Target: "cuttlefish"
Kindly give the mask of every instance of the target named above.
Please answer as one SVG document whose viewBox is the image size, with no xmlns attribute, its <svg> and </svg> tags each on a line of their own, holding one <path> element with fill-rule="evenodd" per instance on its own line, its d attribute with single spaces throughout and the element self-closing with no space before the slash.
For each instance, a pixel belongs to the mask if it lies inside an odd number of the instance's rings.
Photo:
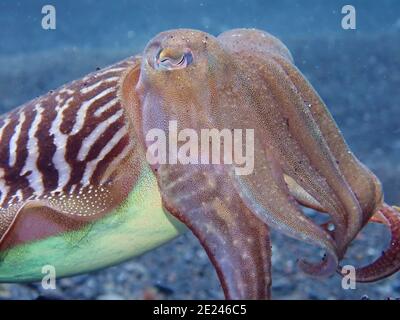
<svg viewBox="0 0 400 320">
<path fill-rule="evenodd" d="M 296 67 L 289 51 L 281 41 L 266 32 L 252 29 L 238 29 L 225 32 L 216 37 L 200 31 L 181 29 L 160 33 L 148 43 L 141 56 L 134 56 L 61 87 L 29 102 L 1 117 L 0 142 L 0 281 L 35 281 L 41 277 L 42 265 L 54 265 L 60 277 L 105 267 L 151 249 L 173 238 L 188 227 L 199 240 L 217 271 L 226 299 L 262 299 L 270 297 L 271 277 L 271 255 L 270 228 L 323 249 L 325 254 L 320 262 L 298 261 L 303 272 L 316 276 L 328 276 L 337 272 L 350 244 L 366 224 L 371 221 L 385 224 L 392 232 L 392 241 L 384 254 L 371 264 L 356 270 L 356 280 L 362 282 L 375 281 L 391 275 L 400 268 L 400 212 L 384 203 L 381 185 L 377 177 L 353 155 L 321 98 Z M 200 135 L 202 129 L 253 131 L 252 171 L 245 174 L 237 174 L 237 163 L 225 162 L 230 144 L 222 136 L 218 146 L 225 150 L 219 161 L 176 161 L 187 154 L 175 155 L 175 161 L 149 163 L 149 150 L 155 148 L 147 135 L 154 128 L 170 136 L 172 120 L 180 129 L 189 128 Z M 303 207 L 311 208 L 328 218 L 322 225 L 303 212 Z M 174 143 L 188 151 L 197 146 L 181 137 Z M 250 150 L 244 139 L 235 139 L 235 145 Z"/>
</svg>

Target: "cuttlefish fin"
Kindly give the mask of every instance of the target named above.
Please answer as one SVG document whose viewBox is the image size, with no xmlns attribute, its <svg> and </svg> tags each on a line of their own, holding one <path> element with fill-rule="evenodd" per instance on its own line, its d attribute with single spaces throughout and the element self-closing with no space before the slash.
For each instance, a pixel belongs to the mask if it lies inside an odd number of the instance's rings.
<svg viewBox="0 0 400 320">
<path fill-rule="evenodd" d="M 378 215 L 374 215 L 377 222 L 383 223 L 391 230 L 391 238 L 389 246 L 377 260 L 366 266 L 356 269 L 356 282 L 373 282 L 387 277 L 397 272 L 400 268 L 400 208 L 384 204 L 378 212 Z"/>
<path fill-rule="evenodd" d="M 89 187 L 73 192 L 52 192 L 44 195 L 39 199 L 30 199 L 12 204 L 6 209 L 2 208 L 0 215 L 0 248 L 5 249 L 20 244 L 44 238 L 53 235 L 80 228 L 85 224 L 101 217 L 109 211 L 111 207 L 116 205 L 119 196 L 115 197 L 109 188 L 88 186 Z"/>
<path fill-rule="evenodd" d="M 183 170 L 176 170 L 172 167 L 162 166 L 157 171 L 160 177 L 159 181 L 164 207 L 173 215 L 188 226 L 204 247 L 216 270 L 227 299 L 266 299 L 270 297 L 271 274 L 271 248 L 268 227 L 249 211 L 235 194 L 229 179 L 209 168 L 204 170 L 192 167 L 192 173 L 188 167 Z"/>
</svg>

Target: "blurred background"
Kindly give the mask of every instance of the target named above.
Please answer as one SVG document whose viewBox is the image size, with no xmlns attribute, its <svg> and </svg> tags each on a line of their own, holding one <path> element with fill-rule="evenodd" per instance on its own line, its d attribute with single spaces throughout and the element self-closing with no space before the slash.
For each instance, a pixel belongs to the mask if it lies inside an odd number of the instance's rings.
<svg viewBox="0 0 400 320">
<path fill-rule="evenodd" d="M 106 65 L 140 52 L 148 41 L 160 31 L 178 28 L 196 28 L 216 35 L 231 28 L 248 27 L 263 29 L 280 38 L 290 49 L 297 65 L 321 95 L 336 120 L 352 150 L 382 181 L 387 202 L 400 205 L 400 0 L 367 1 L 279 0 L 275 1 L 229 0 L 210 1 L 184 0 L 154 1 L 120 0 L 42 1 L 34 0 L 16 1 L 0 0 L 0 113 L 4 112 L 48 91 Z M 39 284 L 0 284 L 0 299 L 217 299 L 223 297 L 215 272 L 204 251 L 193 236 L 188 233 L 161 247 L 117 266 L 88 274 L 60 280 L 56 291 L 44 291 Z M 364 298 L 383 299 L 400 297 L 400 274 L 378 283 L 358 285 L 356 290 L 342 290 L 340 276 L 322 280 L 310 278 L 300 273 L 296 265 L 296 258 L 317 256 L 318 250 L 273 232 L 273 297 L 279 299 L 359 299 Z M 360 265 L 372 260 L 379 255 L 389 240 L 383 227 L 369 225 L 351 246 L 345 262 Z M 57 19 L 56 30 L 43 30 L 41 9 L 46 3 L 55 6 Z M 352 4 L 356 10 L 356 30 L 344 30 L 341 26 L 342 6 Z"/>
</svg>

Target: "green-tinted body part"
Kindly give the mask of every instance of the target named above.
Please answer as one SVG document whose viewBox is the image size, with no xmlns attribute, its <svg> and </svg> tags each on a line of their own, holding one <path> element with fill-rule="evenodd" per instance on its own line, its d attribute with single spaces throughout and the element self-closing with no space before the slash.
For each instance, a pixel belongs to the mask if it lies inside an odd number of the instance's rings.
<svg viewBox="0 0 400 320">
<path fill-rule="evenodd" d="M 46 265 L 51 265 L 55 267 L 57 277 L 63 277 L 88 272 L 116 264 L 150 250 L 174 238 L 187 228 L 162 208 L 161 199 L 156 180 L 150 169 L 145 165 L 136 184 L 125 201 L 114 210 L 102 218 L 89 224 L 82 229 L 68 232 L 40 240 L 16 246 L 0 254 L 0 282 L 13 282 L 36 281 L 43 279 L 42 268 Z"/>
</svg>

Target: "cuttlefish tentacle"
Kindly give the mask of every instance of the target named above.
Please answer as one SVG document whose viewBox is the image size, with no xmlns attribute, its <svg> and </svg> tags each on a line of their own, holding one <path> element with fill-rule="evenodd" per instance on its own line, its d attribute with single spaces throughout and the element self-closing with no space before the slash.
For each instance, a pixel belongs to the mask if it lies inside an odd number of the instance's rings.
<svg viewBox="0 0 400 320">
<path fill-rule="evenodd" d="M 292 123 L 291 128 L 294 137 L 302 137 L 301 133 L 303 130 L 303 139 L 297 139 L 305 150 L 317 160 L 311 164 L 325 175 L 331 175 L 331 183 L 339 196 L 340 202 L 331 198 L 332 191 L 316 182 L 315 173 L 309 175 L 314 186 L 305 186 L 304 176 L 310 171 L 305 168 L 299 173 L 299 162 L 296 163 L 296 167 L 291 169 L 292 178 L 302 176 L 296 181 L 321 204 L 325 211 L 332 210 L 332 205 L 337 212 L 343 204 L 349 214 L 347 225 L 347 239 L 342 246 L 349 242 L 361 227 L 360 206 L 363 213 L 365 223 L 381 200 L 381 188 L 379 182 L 374 175 L 359 162 L 349 150 L 329 112 L 320 98 L 313 88 L 297 69 L 287 48 L 277 39 L 267 33 L 253 30 L 234 30 L 223 33 L 218 38 L 221 42 L 240 55 L 247 65 L 254 62 L 254 54 L 260 59 L 268 60 L 268 68 L 263 68 L 269 76 L 267 83 L 275 83 L 273 87 L 276 97 L 281 99 L 279 105 L 284 107 L 294 104 L 294 108 L 288 109 L 290 116 L 286 118 Z M 314 133 L 310 139 L 306 139 L 310 132 L 310 126 Z M 293 153 L 294 148 L 285 148 Z M 310 147 L 305 144 L 311 142 Z M 326 151 L 320 153 L 321 148 Z M 310 198 L 306 194 L 303 198 Z M 249 47 L 252 47 L 249 55 Z M 293 117 L 297 114 L 297 120 Z M 341 221 L 340 217 L 335 219 Z M 338 213 L 343 216 L 343 212 Z"/>
<path fill-rule="evenodd" d="M 347 196 L 352 200 L 353 208 L 358 213 L 359 209 L 355 199 L 337 168 L 327 148 L 321 148 L 327 152 L 320 155 L 313 150 L 319 150 L 325 143 L 315 124 L 309 114 L 305 113 L 306 117 L 300 113 L 306 109 L 299 103 L 292 108 L 293 103 L 299 99 L 285 74 L 277 71 L 278 65 L 270 61 L 269 56 L 279 56 L 286 60 L 290 61 L 290 55 L 284 54 L 285 48 L 274 38 L 265 33 L 252 30 L 234 30 L 221 35 L 217 38 L 229 50 L 233 51 L 236 57 L 240 57 L 240 62 L 245 65 L 244 81 L 248 79 L 252 80 L 250 91 L 257 91 L 256 101 L 253 105 L 253 111 L 260 115 L 257 119 L 266 130 L 264 135 L 266 143 L 275 147 L 274 154 L 278 154 L 278 158 L 284 170 L 289 171 L 306 190 L 323 205 L 326 211 L 339 212 L 333 216 L 338 235 L 346 234 L 346 214 L 339 197 L 335 195 L 334 191 L 343 197 Z M 310 164 L 309 154 L 318 160 Z M 343 186 L 347 188 L 348 193 L 342 194 Z M 290 129 L 287 125 L 288 120 L 292 124 Z M 331 182 L 335 190 L 326 181 Z M 267 49 L 262 49 L 263 42 Z M 345 241 L 341 241 L 341 246 L 343 247 Z M 352 224 L 358 224 L 352 219 Z M 274 45 L 268 47 L 270 43 Z"/>
<path fill-rule="evenodd" d="M 287 127 L 288 117 L 284 117 L 280 114 L 281 104 L 286 102 L 278 95 L 272 93 L 282 84 L 278 84 L 273 86 L 269 86 L 260 92 L 264 93 L 259 98 L 259 102 L 254 111 L 259 112 L 264 128 L 269 129 L 269 133 L 264 139 L 269 143 L 275 142 L 275 153 L 284 153 L 286 149 L 291 150 L 291 157 L 297 157 L 296 162 L 289 157 L 281 160 L 282 166 L 291 166 L 291 171 L 296 172 L 300 175 L 299 171 L 301 168 L 303 173 L 313 178 L 308 177 L 311 184 L 318 174 L 311 165 L 304 165 L 309 163 L 309 159 L 302 152 L 301 147 L 293 138 Z M 271 67 L 265 68 L 266 58 L 270 56 L 277 56 L 286 61 L 292 62 L 291 56 L 284 45 L 276 38 L 264 32 L 253 30 L 246 30 L 240 29 L 223 33 L 218 38 L 222 43 L 241 57 L 241 61 L 257 73 L 251 76 L 257 79 L 262 86 L 266 86 L 270 83 L 276 83 L 275 76 L 258 79 L 260 73 L 270 73 Z M 326 203 L 323 197 L 319 196 L 324 179 L 320 176 L 318 185 L 312 189 L 318 191 L 315 196 L 321 198 L 322 202 Z M 328 186 L 325 186 L 326 192 L 326 199 L 332 193 Z M 325 206 L 333 207 L 337 202 L 336 198 Z M 290 178 L 286 174 L 285 179 Z M 294 188 L 293 182 L 290 188 Z M 241 41 L 234 41 L 239 38 Z M 253 58 L 255 54 L 257 59 Z"/>
<path fill-rule="evenodd" d="M 297 90 L 279 64 L 268 60 L 261 73 L 265 76 L 265 82 L 269 84 L 271 94 L 277 101 L 277 109 L 287 121 L 287 129 L 276 143 L 277 147 L 284 146 L 280 148 L 287 172 L 294 179 L 324 206 L 326 210 L 331 212 L 337 222 L 336 226 L 339 230 L 335 231 L 337 235 L 343 234 L 342 228 L 346 227 L 345 238 L 340 244 L 342 248 L 352 239 L 361 226 L 360 210 L 357 200 L 342 175 L 330 151 L 327 147 L 325 140 L 306 105 L 299 95 Z M 343 221 L 347 216 L 349 221 L 343 227 Z M 270 117 L 262 117 L 267 121 Z M 276 127 L 280 124 L 276 124 L 274 129 L 276 134 Z M 321 179 L 315 179 L 321 174 Z M 295 148 L 296 143 L 300 148 Z M 264 114 L 266 111 L 261 110 Z"/>
<path fill-rule="evenodd" d="M 305 272 L 320 276 L 329 275 L 335 272 L 338 262 L 338 254 L 336 246 L 330 234 L 310 219 L 306 217 L 290 192 L 284 180 L 283 173 L 281 169 L 273 158 L 262 152 L 255 153 L 255 164 L 254 173 L 250 176 L 236 176 L 237 186 L 237 191 L 250 209 L 253 212 L 263 221 L 277 230 L 291 237 L 322 247 L 326 252 L 326 257 L 323 264 L 313 264 L 300 260 L 300 264 Z M 269 163 L 264 160 L 269 158 Z"/>
<path fill-rule="evenodd" d="M 217 39 L 224 49 L 228 51 L 234 59 L 231 63 L 230 69 L 238 69 L 231 73 L 225 69 L 225 88 L 229 88 L 229 84 L 244 98 L 233 100 L 223 94 L 220 98 L 219 109 L 226 104 L 228 108 L 238 105 L 242 108 L 240 117 L 233 117 L 229 125 L 235 128 L 242 127 L 246 122 L 249 127 L 257 125 L 260 130 L 256 132 L 255 151 L 255 166 L 254 173 L 249 176 L 242 176 L 235 178 L 238 182 L 238 192 L 251 209 L 255 213 L 265 222 L 292 237 L 304 240 L 322 247 L 327 251 L 327 258 L 323 266 L 317 272 L 318 267 L 304 264 L 304 269 L 312 270 L 316 274 L 322 275 L 334 273 L 337 263 L 337 249 L 328 233 L 305 216 L 290 193 L 284 181 L 282 168 L 283 164 L 276 159 L 277 148 L 284 146 L 287 150 L 292 148 L 285 143 L 285 139 L 280 134 L 278 126 L 286 123 L 281 118 L 275 119 L 279 106 L 275 105 L 264 85 L 260 88 L 258 76 L 264 66 L 257 63 L 255 51 L 262 50 L 268 54 L 279 54 L 291 60 L 290 54 L 284 46 L 279 44 L 277 39 L 264 37 L 264 33 L 253 30 L 234 30 L 220 35 Z M 244 45 L 246 48 L 245 53 L 252 53 L 247 58 L 241 51 Z M 265 105 L 270 109 L 266 112 L 258 112 L 259 107 L 265 109 Z M 226 117 L 219 121 L 227 124 Z M 233 73 L 238 76 L 228 77 Z M 271 145 L 276 142 L 275 146 Z"/>
<path fill-rule="evenodd" d="M 279 111 L 275 113 L 276 120 L 270 116 L 266 117 L 266 112 L 271 113 L 270 111 L 264 110 L 260 111 L 267 126 L 274 131 L 279 131 L 279 134 L 269 135 L 268 143 L 273 142 L 284 171 L 321 204 L 327 211 L 332 213 L 332 217 L 335 223 L 336 229 L 335 233 L 340 235 L 345 233 L 346 229 L 346 222 L 344 210 L 337 196 L 333 191 L 326 178 L 315 167 L 308 154 L 304 152 L 300 141 L 296 137 L 291 128 L 299 126 L 295 119 L 293 120 L 290 113 L 282 107 L 292 102 L 286 98 L 282 96 L 282 92 L 275 92 L 280 90 L 278 85 L 275 81 L 276 76 L 271 74 L 262 79 L 267 83 L 272 83 L 269 88 L 276 98 L 272 98 L 270 103 L 268 103 L 268 98 L 263 98 L 267 105 Z M 270 73 L 270 67 L 264 68 L 265 73 Z"/>
<path fill-rule="evenodd" d="M 383 196 L 381 184 L 375 175 L 359 161 L 349 149 L 340 132 L 322 100 L 312 87 L 305 85 L 306 81 L 299 70 L 294 66 L 289 64 L 283 59 L 279 57 L 274 57 L 286 71 L 298 89 L 304 100 L 310 105 L 310 109 L 322 132 L 331 151 L 334 155 L 340 169 L 347 181 L 356 196 L 362 210 L 363 224 L 372 221 L 383 223 L 388 226 L 391 232 L 391 240 L 389 249 L 382 254 L 383 255 L 371 264 L 357 270 L 357 281 L 362 282 L 372 282 L 386 277 L 398 271 L 400 267 L 400 252 L 399 237 L 400 233 L 399 229 L 400 223 L 399 213 L 397 207 L 391 207 L 383 203 Z"/>
<path fill-rule="evenodd" d="M 260 222 L 244 205 L 240 198 L 234 196 L 234 190 L 231 182 L 222 175 L 226 173 L 199 167 L 190 169 L 186 167 L 184 170 L 174 167 L 163 165 L 157 170 L 160 177 L 159 186 L 163 191 L 163 202 L 168 211 L 188 226 L 201 242 L 215 267 L 227 299 L 264 299 L 270 297 L 271 274 L 271 248 L 268 229 L 267 225 Z"/>
<path fill-rule="evenodd" d="M 358 201 L 363 213 L 363 223 L 366 224 L 371 216 L 382 203 L 383 199 L 381 184 L 375 175 L 358 160 L 350 150 L 342 135 L 326 106 L 318 94 L 305 78 L 295 65 L 289 63 L 284 59 L 274 55 L 273 59 L 277 61 L 286 72 L 302 97 L 305 103 L 310 106 L 310 110 L 315 121 L 317 122 L 319 129 L 322 133 L 326 142 L 347 182 L 353 191 Z"/>
<path fill-rule="evenodd" d="M 287 113 L 289 121 L 292 124 L 289 127 L 293 137 L 300 143 L 303 150 L 308 154 L 311 161 L 311 165 L 325 178 L 329 186 L 335 193 L 339 201 L 338 206 L 342 205 L 346 211 L 348 219 L 347 224 L 348 224 L 347 241 L 351 241 L 361 226 L 362 221 L 361 216 L 361 210 L 357 201 L 347 182 L 342 175 L 328 146 L 316 122 L 315 122 L 309 109 L 299 95 L 297 88 L 293 86 L 289 79 L 284 78 L 288 76 L 282 72 L 281 67 L 277 64 L 271 63 L 271 67 L 276 66 L 274 74 L 276 83 L 282 86 L 276 86 L 278 89 L 278 95 L 283 99 L 281 106 L 290 106 L 282 112 Z M 292 177 L 297 176 L 296 181 L 302 182 L 301 175 L 292 172 Z"/>
<path fill-rule="evenodd" d="M 384 224 L 391 230 L 391 240 L 388 249 L 384 251 L 380 257 L 369 265 L 356 269 L 356 281 L 361 282 L 373 282 L 387 277 L 398 271 L 400 268 L 400 208 L 383 204 L 382 206 L 374 216 L 376 221 Z"/>
</svg>

